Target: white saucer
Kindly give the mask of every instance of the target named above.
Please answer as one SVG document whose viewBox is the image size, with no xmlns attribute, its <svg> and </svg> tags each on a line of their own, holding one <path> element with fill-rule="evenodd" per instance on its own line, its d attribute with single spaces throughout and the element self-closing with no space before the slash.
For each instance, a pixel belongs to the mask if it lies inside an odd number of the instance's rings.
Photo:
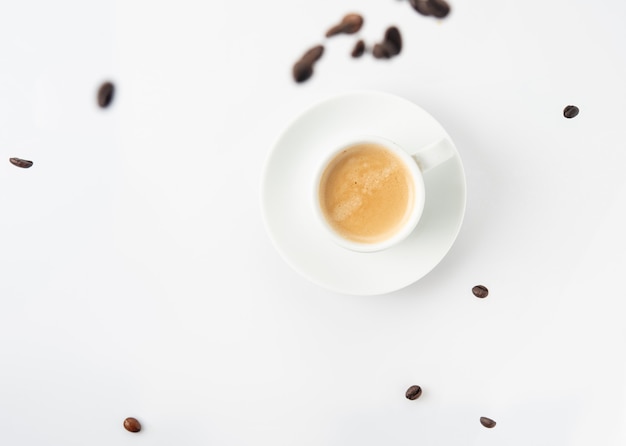
<svg viewBox="0 0 626 446">
<path fill-rule="evenodd" d="M 441 125 L 425 111 L 410 101 L 387 93 L 367 91 L 348 93 L 328 99 L 316 104 L 294 120 L 284 131 L 271 149 L 262 177 L 261 202 L 266 228 L 277 249 L 286 261 L 298 272 L 321 287 L 340 293 L 355 295 L 385 294 L 402 288 L 422 278 L 442 260 L 455 241 L 464 217 L 466 197 L 465 177 L 461 160 L 455 147 L 453 157 L 424 174 L 426 189 L 426 203 L 422 217 L 415 231 L 398 245 L 382 252 L 366 253 L 353 252 L 339 246 L 329 239 L 314 214 L 313 202 L 314 176 L 321 160 L 335 148 L 336 141 L 369 134 L 377 134 L 392 140 L 404 147 L 415 147 L 415 152 L 432 142 L 449 136 Z"/>
</svg>

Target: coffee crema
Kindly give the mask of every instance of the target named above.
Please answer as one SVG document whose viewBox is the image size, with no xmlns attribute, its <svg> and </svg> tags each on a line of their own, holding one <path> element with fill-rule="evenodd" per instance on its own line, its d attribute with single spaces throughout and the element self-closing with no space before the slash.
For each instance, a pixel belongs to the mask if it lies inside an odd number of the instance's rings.
<svg viewBox="0 0 626 446">
<path fill-rule="evenodd" d="M 411 174 L 402 160 L 389 149 L 378 143 L 361 143 L 345 148 L 329 162 L 321 176 L 318 199 L 323 216 L 332 228 L 341 236 L 353 242 L 373 244 L 384 241 L 393 236 L 407 221 L 413 208 L 415 192 Z"/>
</svg>

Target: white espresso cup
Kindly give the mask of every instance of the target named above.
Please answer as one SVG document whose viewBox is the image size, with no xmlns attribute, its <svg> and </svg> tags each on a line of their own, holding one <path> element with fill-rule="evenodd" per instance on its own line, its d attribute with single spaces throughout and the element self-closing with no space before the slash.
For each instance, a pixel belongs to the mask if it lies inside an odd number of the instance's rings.
<svg viewBox="0 0 626 446">
<path fill-rule="evenodd" d="M 350 250 L 360 252 L 375 252 L 390 248 L 405 239 L 416 227 L 422 215 L 426 199 L 423 173 L 453 156 L 455 150 L 446 138 L 421 148 L 403 148 L 389 139 L 378 136 L 364 136 L 338 145 L 321 163 L 315 177 L 313 200 L 316 215 L 330 238 L 339 245 Z"/>
</svg>

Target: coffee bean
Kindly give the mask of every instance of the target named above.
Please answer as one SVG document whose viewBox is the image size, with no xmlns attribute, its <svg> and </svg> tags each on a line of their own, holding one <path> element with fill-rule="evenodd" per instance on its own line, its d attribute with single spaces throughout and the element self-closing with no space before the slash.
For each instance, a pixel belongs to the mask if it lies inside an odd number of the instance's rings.
<svg viewBox="0 0 626 446">
<path fill-rule="evenodd" d="M 324 52 L 324 46 L 321 45 L 317 45 L 306 51 L 300 60 L 312 64 L 317 61 L 321 58 Z"/>
<path fill-rule="evenodd" d="M 310 63 L 303 61 L 298 61 L 293 67 L 292 73 L 295 81 L 299 83 L 303 82 L 310 78 L 313 73 L 313 67 Z"/>
<path fill-rule="evenodd" d="M 569 119 L 573 118 L 579 114 L 579 108 L 573 105 L 569 105 L 564 108 L 563 113 L 564 117 Z"/>
<path fill-rule="evenodd" d="M 438 18 L 445 18 L 450 12 L 450 7 L 448 3 L 444 0 L 429 0 L 429 7 L 432 15 Z"/>
<path fill-rule="evenodd" d="M 365 44 L 363 40 L 358 40 L 360 41 L 357 41 L 352 51 L 351 56 L 354 58 L 358 58 L 362 56 L 364 54 L 365 50 Z"/>
<path fill-rule="evenodd" d="M 398 28 L 394 26 L 390 26 L 386 31 L 384 37 L 384 43 L 388 46 L 391 56 L 396 55 L 400 53 L 402 48 L 402 40 L 400 32 Z"/>
<path fill-rule="evenodd" d="M 480 422 L 484 427 L 488 428 L 492 428 L 496 426 L 496 422 L 493 420 L 489 418 L 485 417 L 480 417 Z"/>
<path fill-rule="evenodd" d="M 31 161 L 18 158 L 14 157 L 8 159 L 14 165 L 21 168 L 28 168 L 32 167 L 34 163 Z"/>
<path fill-rule="evenodd" d="M 321 45 L 316 45 L 305 52 L 301 58 L 294 64 L 292 71 L 293 76 L 295 81 L 299 83 L 304 82 L 312 76 L 314 63 L 320 59 L 324 52 L 324 47 Z"/>
<path fill-rule="evenodd" d="M 345 15 L 340 23 L 330 28 L 326 33 L 326 37 L 330 37 L 341 33 L 348 34 L 353 34 L 359 31 L 362 26 L 364 21 L 362 16 L 358 14 L 353 13 Z"/>
<path fill-rule="evenodd" d="M 484 298 L 488 296 L 489 292 L 487 288 L 485 286 L 481 285 L 477 285 L 472 288 L 472 291 L 475 296 L 479 298 Z"/>
<path fill-rule="evenodd" d="M 409 2 L 414 9 L 421 14 L 425 16 L 433 16 L 438 18 L 442 18 L 446 17 L 449 13 L 451 8 L 448 3 L 444 0 L 410 0 Z"/>
<path fill-rule="evenodd" d="M 104 82 L 100 87 L 98 91 L 97 98 L 98 105 L 102 108 L 106 108 L 109 107 L 114 97 L 115 89 L 114 85 L 110 82 Z"/>
<path fill-rule="evenodd" d="M 428 0 L 409 0 L 410 5 L 418 12 L 424 16 L 428 16 L 432 15 Z"/>
<path fill-rule="evenodd" d="M 132 417 L 131 417 L 124 419 L 123 425 L 124 427 L 127 431 L 135 433 L 140 431 L 141 430 L 141 426 L 140 422 L 136 419 Z"/>
<path fill-rule="evenodd" d="M 391 26 L 386 30 L 383 41 L 374 45 L 372 52 L 375 58 L 382 59 L 387 59 L 399 54 L 402 48 L 402 40 L 399 29 L 395 26 Z"/>
<path fill-rule="evenodd" d="M 376 43 L 372 49 L 372 53 L 375 58 L 382 59 L 389 59 L 391 56 L 387 47 L 383 44 L 382 44 Z"/>
<path fill-rule="evenodd" d="M 422 390 L 420 386 L 416 385 L 411 385 L 407 390 L 405 395 L 407 399 L 411 400 L 415 400 L 419 398 L 422 394 Z"/>
</svg>

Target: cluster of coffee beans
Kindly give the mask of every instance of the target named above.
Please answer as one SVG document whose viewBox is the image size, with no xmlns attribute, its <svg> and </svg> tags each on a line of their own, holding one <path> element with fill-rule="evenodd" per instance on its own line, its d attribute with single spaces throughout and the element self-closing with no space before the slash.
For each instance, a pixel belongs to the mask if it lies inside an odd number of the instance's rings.
<svg viewBox="0 0 626 446">
<path fill-rule="evenodd" d="M 402 38 L 399 29 L 394 26 L 390 26 L 385 33 L 382 41 L 374 44 L 371 51 L 374 57 L 380 59 L 388 59 L 399 54 L 402 48 Z M 321 57 L 324 51 L 324 46 L 320 44 L 306 51 L 303 55 L 294 65 L 292 69 L 293 78 L 298 83 L 306 81 L 312 76 L 314 65 Z M 362 28 L 364 21 L 363 17 L 359 14 L 355 13 L 351 13 L 344 16 L 342 20 L 338 23 L 329 28 L 325 34 L 327 38 L 342 34 L 355 34 Z M 351 53 L 352 58 L 360 58 L 368 49 L 364 41 L 360 38 L 356 43 Z"/>
<path fill-rule="evenodd" d="M 402 39 L 398 27 L 390 26 L 386 31 L 382 41 L 374 44 L 370 51 L 376 59 L 388 59 L 399 54 L 402 48 Z M 312 76 L 314 65 L 323 53 L 323 45 L 318 45 L 305 53 L 293 66 L 292 73 L 295 81 L 299 83 L 304 82 Z M 410 5 L 418 12 L 425 16 L 432 16 L 438 18 L 445 18 L 450 12 L 451 8 L 445 0 L 409 0 Z M 324 35 L 328 38 L 340 34 L 354 34 L 362 28 L 364 20 L 361 14 L 351 13 L 344 16 L 340 22 L 330 27 Z M 367 52 L 368 48 L 363 40 L 358 40 L 351 53 L 352 58 L 359 58 Z M 314 57 L 309 53 L 315 49 Z"/>
<path fill-rule="evenodd" d="M 385 33 L 382 41 L 374 44 L 371 50 L 373 56 L 378 59 L 388 59 L 399 54 L 402 48 L 402 38 L 399 29 L 394 26 L 390 26 Z M 351 53 L 352 58 L 360 58 L 368 49 L 368 48 L 362 39 L 357 41 Z"/>
<path fill-rule="evenodd" d="M 312 76 L 314 64 L 320 59 L 324 52 L 324 45 L 316 45 L 305 52 L 301 58 L 295 63 L 292 69 L 292 74 L 295 81 L 299 83 L 306 81 Z M 325 35 L 328 38 L 340 34 L 354 34 L 360 30 L 364 21 L 361 15 L 355 13 L 351 13 L 344 16 L 342 20 L 337 24 L 328 29 Z"/>
</svg>

